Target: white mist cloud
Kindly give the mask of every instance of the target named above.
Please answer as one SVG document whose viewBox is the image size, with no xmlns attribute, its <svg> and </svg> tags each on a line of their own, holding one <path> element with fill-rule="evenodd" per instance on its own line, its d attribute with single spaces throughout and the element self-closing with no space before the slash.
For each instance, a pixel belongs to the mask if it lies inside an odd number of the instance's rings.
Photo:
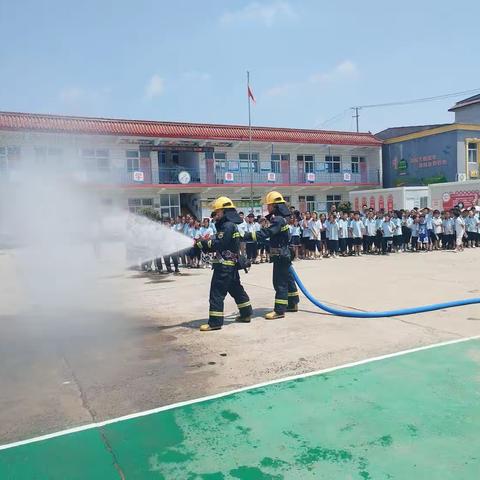
<svg viewBox="0 0 480 480">
<path fill-rule="evenodd" d="M 211 75 L 210 74 L 206 72 L 196 71 L 188 71 L 183 74 L 183 78 L 187 80 L 200 81 L 207 81 L 211 79 Z"/>
<path fill-rule="evenodd" d="M 85 105 L 102 100 L 111 93 L 110 88 L 89 89 L 74 85 L 70 86 L 67 86 L 61 89 L 58 94 L 58 99 L 64 104 L 68 106 L 77 105 Z"/>
<path fill-rule="evenodd" d="M 154 74 L 149 80 L 145 88 L 145 98 L 149 100 L 162 95 L 164 91 L 164 80 L 159 74 Z"/>
<path fill-rule="evenodd" d="M 240 9 L 226 12 L 220 17 L 220 23 L 225 26 L 251 22 L 260 23 L 268 27 L 270 27 L 279 20 L 284 19 L 292 19 L 296 17 L 296 13 L 293 8 L 288 2 L 280 0 L 268 3 L 252 2 Z"/>
<path fill-rule="evenodd" d="M 306 81 L 298 82 L 289 82 L 273 86 L 266 91 L 266 95 L 270 97 L 275 97 L 284 96 L 293 91 L 302 91 L 309 85 L 323 85 L 339 81 L 352 81 L 356 79 L 359 73 L 358 68 L 354 62 L 350 60 L 345 60 L 335 65 L 332 69 L 322 72 L 315 72 L 308 77 Z"/>
</svg>

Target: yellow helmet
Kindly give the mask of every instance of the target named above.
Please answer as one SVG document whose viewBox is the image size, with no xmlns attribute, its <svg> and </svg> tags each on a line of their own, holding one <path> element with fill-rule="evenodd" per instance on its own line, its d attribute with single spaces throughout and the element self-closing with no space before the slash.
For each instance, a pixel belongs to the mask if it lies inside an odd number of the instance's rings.
<svg viewBox="0 0 480 480">
<path fill-rule="evenodd" d="M 264 199 L 264 203 L 268 205 L 271 204 L 276 204 L 285 203 L 285 201 L 283 197 L 279 192 L 275 191 L 270 191 L 272 192 L 267 193 Z"/>
<path fill-rule="evenodd" d="M 211 206 L 212 210 L 214 211 L 226 208 L 235 208 L 235 206 L 230 198 L 229 198 L 225 196 L 221 196 L 212 202 L 210 206 Z"/>
</svg>

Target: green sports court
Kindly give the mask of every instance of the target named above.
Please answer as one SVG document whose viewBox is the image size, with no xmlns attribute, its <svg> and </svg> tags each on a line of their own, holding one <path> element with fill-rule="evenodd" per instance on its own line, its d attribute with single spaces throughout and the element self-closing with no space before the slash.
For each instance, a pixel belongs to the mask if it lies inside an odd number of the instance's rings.
<svg viewBox="0 0 480 480">
<path fill-rule="evenodd" d="M 480 472 L 480 338 L 449 342 L 384 356 L 223 394 L 87 426 L 72 433 L 65 432 L 4 446 L 0 452 L 0 478 L 4 480 L 145 479 L 185 480 L 338 479 L 475 479 Z"/>
</svg>

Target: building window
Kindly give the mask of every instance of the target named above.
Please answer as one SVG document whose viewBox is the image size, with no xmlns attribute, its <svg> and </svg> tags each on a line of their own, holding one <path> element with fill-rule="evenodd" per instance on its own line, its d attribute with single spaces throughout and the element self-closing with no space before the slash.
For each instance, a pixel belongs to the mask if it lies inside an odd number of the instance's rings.
<svg viewBox="0 0 480 480">
<path fill-rule="evenodd" d="M 327 212 L 331 212 L 330 211 L 333 205 L 338 208 L 338 206 L 341 201 L 341 195 L 333 194 L 332 195 L 328 195 L 326 196 L 327 204 Z"/>
<path fill-rule="evenodd" d="M 340 173 L 341 169 L 341 160 L 340 156 L 336 156 L 327 155 L 325 158 L 326 169 L 328 173 Z"/>
<path fill-rule="evenodd" d="M 62 169 L 62 158 L 63 150 L 55 147 L 35 147 L 35 161 L 38 166 L 43 168 L 54 169 Z"/>
<path fill-rule="evenodd" d="M 130 172 L 139 171 L 140 169 L 139 151 L 137 150 L 128 150 L 126 151 L 127 163 L 127 171 Z"/>
<path fill-rule="evenodd" d="M 289 162 L 290 158 L 290 154 L 271 154 L 271 172 L 277 173 L 281 173 L 281 161 L 285 161 Z"/>
<path fill-rule="evenodd" d="M 248 153 L 239 153 L 240 166 L 240 170 L 244 172 L 250 172 L 253 168 L 253 172 L 258 173 L 259 169 L 259 154 L 255 152 L 250 153 L 251 157 L 251 168 L 249 168 L 249 155 Z"/>
<path fill-rule="evenodd" d="M 300 204 L 304 203 L 307 212 L 311 212 L 315 211 L 315 196 L 299 196 L 299 202 Z"/>
<path fill-rule="evenodd" d="M 477 149 L 477 143 L 468 143 L 468 162 L 471 163 L 478 163 L 477 158 L 478 160 Z"/>
<path fill-rule="evenodd" d="M 180 198 L 179 194 L 160 194 L 160 214 L 162 218 L 173 218 L 177 217 L 180 213 Z"/>
<path fill-rule="evenodd" d="M 81 153 L 84 163 L 85 167 L 89 170 L 106 171 L 110 171 L 109 149 L 82 149 Z"/>
<path fill-rule="evenodd" d="M 365 161 L 365 157 L 353 156 L 351 158 L 351 172 L 354 173 L 359 173 L 360 171 L 360 163 L 364 163 Z"/>
<path fill-rule="evenodd" d="M 159 164 L 164 165 L 166 164 L 167 159 L 167 155 L 165 151 L 159 151 L 158 154 L 158 158 Z"/>
<path fill-rule="evenodd" d="M 176 164 L 180 163 L 179 162 L 180 156 L 178 152 L 172 152 L 171 157 L 172 162 Z"/>
<path fill-rule="evenodd" d="M 225 152 L 215 152 L 213 157 L 215 162 L 215 166 L 216 170 L 225 170 L 226 166 L 227 156 Z"/>
<path fill-rule="evenodd" d="M 149 208 L 153 208 L 154 203 L 153 202 L 153 198 L 129 198 L 128 201 L 128 210 L 132 213 L 140 213 L 142 209 Z"/>
<path fill-rule="evenodd" d="M 5 172 L 11 170 L 13 170 L 19 166 L 20 156 L 20 148 L 16 146 L 11 146 L 7 147 L 0 147 L 0 172 Z"/>
<path fill-rule="evenodd" d="M 297 162 L 304 162 L 304 172 L 307 173 L 313 173 L 314 171 L 314 155 L 305 155 L 301 154 L 303 155 L 297 155 Z"/>
</svg>

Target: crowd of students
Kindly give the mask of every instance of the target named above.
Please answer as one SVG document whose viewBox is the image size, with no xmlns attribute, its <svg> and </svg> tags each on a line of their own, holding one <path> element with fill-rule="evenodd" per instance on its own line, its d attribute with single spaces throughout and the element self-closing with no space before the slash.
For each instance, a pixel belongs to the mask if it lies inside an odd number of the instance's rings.
<svg viewBox="0 0 480 480">
<path fill-rule="evenodd" d="M 303 213 L 295 212 L 291 219 L 291 243 L 297 258 L 306 259 L 368 254 L 384 254 L 410 251 L 415 252 L 419 251 L 446 250 L 462 251 L 464 247 L 480 247 L 480 207 L 476 206 L 469 209 L 457 208 L 447 211 L 432 210 L 428 208 L 420 210 L 416 207 L 413 211 L 397 210 L 388 212 L 382 211 L 376 212 L 365 207 L 361 212 L 337 212 L 335 208 L 327 215 L 307 212 Z"/>
<path fill-rule="evenodd" d="M 292 206 L 289 224 L 291 249 L 295 259 L 310 260 L 324 258 L 333 258 L 368 254 L 387 255 L 391 253 L 443 250 L 461 251 L 465 248 L 480 247 L 480 206 L 474 206 L 468 209 L 457 207 L 447 211 L 432 210 L 428 208 L 411 210 L 377 211 L 365 206 L 362 211 L 350 212 L 339 212 L 334 205 L 329 214 L 319 214 L 315 212 L 300 212 Z M 143 270 L 154 270 L 160 273 L 179 273 L 179 267 L 194 268 L 209 267 L 210 259 L 198 247 L 193 246 L 188 250 L 142 264 Z M 216 234 L 215 223 L 206 217 L 201 222 L 189 214 L 172 219 L 167 218 L 162 221 L 164 225 L 195 240 L 211 239 Z M 241 250 L 253 264 L 269 262 L 269 242 L 250 241 L 241 242 Z M 238 227 L 241 237 L 247 232 L 257 231 L 269 225 L 265 217 L 239 212 L 242 222 Z"/>
</svg>

